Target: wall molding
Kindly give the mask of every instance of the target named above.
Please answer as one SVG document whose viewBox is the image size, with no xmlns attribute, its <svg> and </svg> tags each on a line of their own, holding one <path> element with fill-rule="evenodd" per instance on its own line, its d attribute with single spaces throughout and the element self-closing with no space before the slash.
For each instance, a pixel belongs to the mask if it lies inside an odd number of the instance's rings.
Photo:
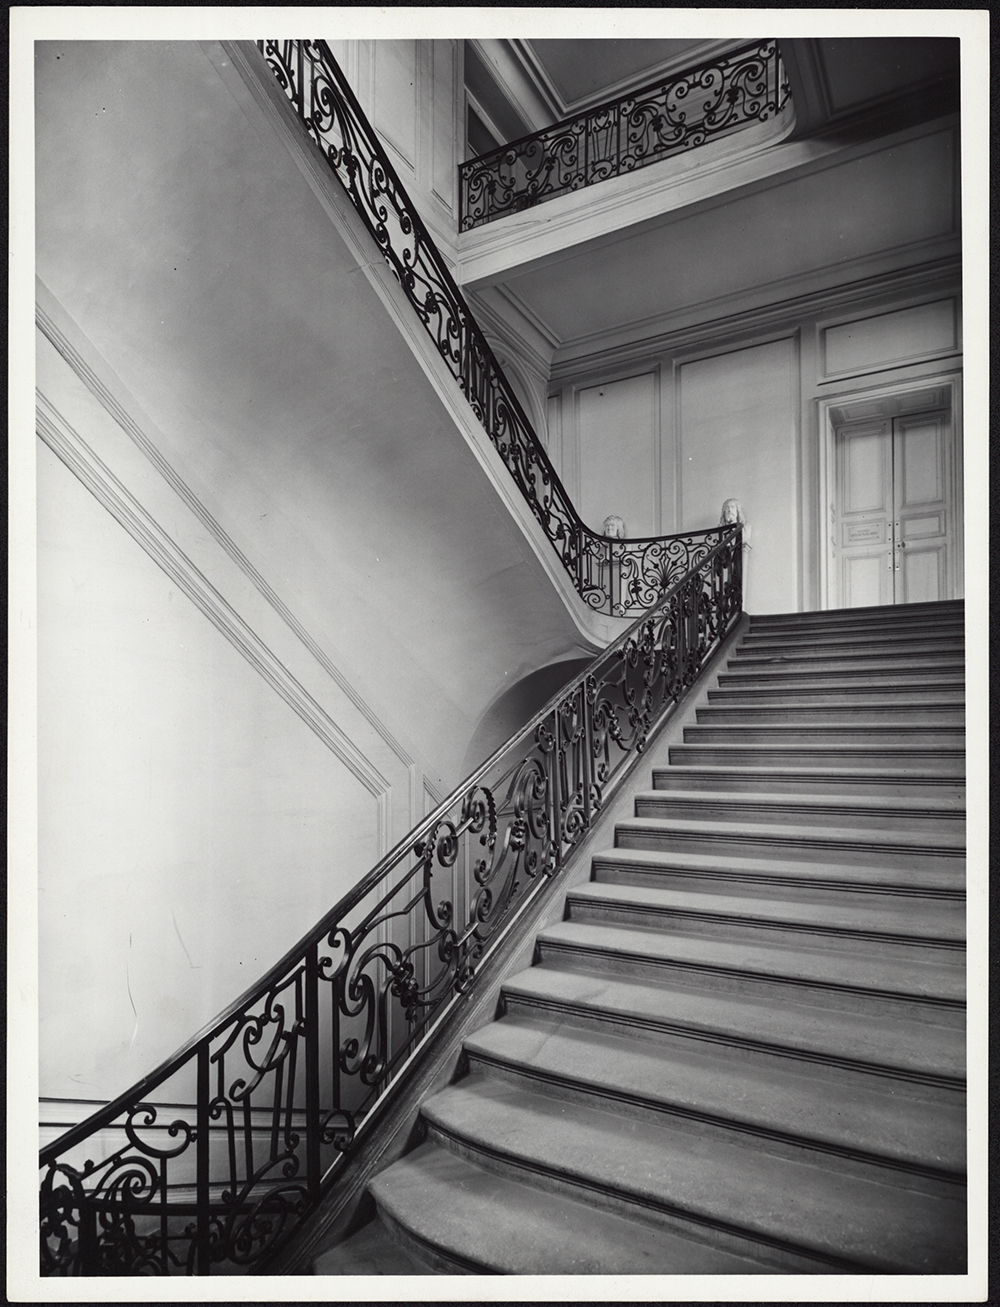
<svg viewBox="0 0 1000 1307">
<path fill-rule="evenodd" d="M 216 541 L 403 765 L 408 768 L 415 760 L 388 729 L 329 656 L 161 453 L 151 433 L 156 429 L 95 349 L 44 284 L 36 278 L 36 324 L 64 360 L 129 438 L 141 451 L 191 512 Z M 92 361 L 85 358 L 84 351 L 93 355 Z"/>
<path fill-rule="evenodd" d="M 565 352 L 552 363 L 552 382 L 577 378 L 593 371 L 629 366 L 651 356 L 677 352 L 709 342 L 738 340 L 756 332 L 781 329 L 792 321 L 850 310 L 854 304 L 878 299 L 911 298 L 916 303 L 960 294 L 962 265 L 961 253 L 950 251 L 914 266 L 886 270 L 844 266 L 849 277 L 832 286 L 803 287 L 799 277 L 786 284 L 772 283 L 780 295 L 764 304 L 733 309 L 733 296 L 703 303 L 638 326 L 647 333 L 638 339 L 614 342 L 596 349 Z"/>
<path fill-rule="evenodd" d="M 110 469 L 89 444 L 44 394 L 36 392 L 36 433 L 78 480 L 134 539 L 154 563 L 188 596 L 198 609 L 376 800 L 379 855 L 391 846 L 390 802 L 391 786 L 274 653 Z"/>
</svg>

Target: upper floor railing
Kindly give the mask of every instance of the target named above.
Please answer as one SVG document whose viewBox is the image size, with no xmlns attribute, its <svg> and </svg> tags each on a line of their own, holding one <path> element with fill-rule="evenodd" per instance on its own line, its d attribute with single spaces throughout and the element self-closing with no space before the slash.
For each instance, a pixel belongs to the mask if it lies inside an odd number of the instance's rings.
<svg viewBox="0 0 1000 1307">
<path fill-rule="evenodd" d="M 625 773 L 732 628 L 742 611 L 742 528 L 735 526 L 647 612 L 432 812 L 259 981 L 158 1069 L 40 1152 L 41 1273 L 54 1276 L 266 1273 L 354 1156 L 415 1054 L 455 1008 L 484 965 L 583 838 Z"/>
<path fill-rule="evenodd" d="M 379 247 L 407 297 L 586 603 L 596 611 L 626 618 L 645 611 L 661 591 L 705 554 L 722 536 L 718 527 L 663 537 L 609 540 L 584 525 L 475 319 L 326 42 L 264 40 L 256 44 Z"/>
<path fill-rule="evenodd" d="M 776 41 L 766 40 L 744 47 L 695 68 L 579 114 L 460 165 L 460 230 L 464 231 L 582 187 L 628 173 L 736 130 L 779 114 L 791 95 Z"/>
</svg>

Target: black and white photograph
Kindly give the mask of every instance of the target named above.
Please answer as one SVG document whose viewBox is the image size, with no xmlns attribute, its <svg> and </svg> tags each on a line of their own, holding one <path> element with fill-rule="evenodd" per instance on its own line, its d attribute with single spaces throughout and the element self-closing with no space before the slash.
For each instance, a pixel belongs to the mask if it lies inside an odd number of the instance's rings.
<svg viewBox="0 0 1000 1307">
<path fill-rule="evenodd" d="M 988 10 L 51 7 L 11 9 L 9 1053 L 8 1301 L 986 1301 L 986 942 Z"/>
</svg>

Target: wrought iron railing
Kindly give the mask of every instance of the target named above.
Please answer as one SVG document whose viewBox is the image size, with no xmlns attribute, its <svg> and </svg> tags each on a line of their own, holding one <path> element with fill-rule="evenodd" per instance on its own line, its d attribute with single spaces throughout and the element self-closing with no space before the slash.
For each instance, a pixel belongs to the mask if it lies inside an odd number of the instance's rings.
<svg viewBox="0 0 1000 1307">
<path fill-rule="evenodd" d="M 419 216 L 326 42 L 265 40 L 256 42 L 278 81 L 355 206 L 417 314 L 585 601 L 593 610 L 627 618 L 645 611 L 664 587 L 683 574 L 722 537 L 718 527 L 670 536 L 611 541 L 584 525 L 458 287 Z"/>
<path fill-rule="evenodd" d="M 638 169 L 780 113 L 791 94 L 776 40 L 766 40 L 740 49 L 631 94 L 593 108 L 460 165 L 460 229 L 464 231 L 561 195 Z"/>
<path fill-rule="evenodd" d="M 425 819 L 251 989 L 151 1075 L 41 1151 L 41 1268 L 44 1275 L 234 1274 L 266 1271 L 291 1236 L 338 1178 L 414 1053 L 444 1021 L 486 960 L 584 836 L 631 761 L 698 675 L 742 612 L 742 530 L 737 526 L 646 613 Z"/>
</svg>

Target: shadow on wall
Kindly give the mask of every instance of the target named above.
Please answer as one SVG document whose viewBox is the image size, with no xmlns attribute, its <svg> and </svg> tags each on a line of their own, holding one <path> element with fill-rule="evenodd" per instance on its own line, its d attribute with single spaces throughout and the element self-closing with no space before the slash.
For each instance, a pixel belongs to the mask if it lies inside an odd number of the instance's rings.
<svg viewBox="0 0 1000 1307">
<path fill-rule="evenodd" d="M 463 775 L 467 776 L 528 721 L 548 700 L 586 668 L 592 658 L 578 658 L 550 664 L 529 674 L 503 692 L 486 711 L 475 730 L 463 763 Z"/>
</svg>

